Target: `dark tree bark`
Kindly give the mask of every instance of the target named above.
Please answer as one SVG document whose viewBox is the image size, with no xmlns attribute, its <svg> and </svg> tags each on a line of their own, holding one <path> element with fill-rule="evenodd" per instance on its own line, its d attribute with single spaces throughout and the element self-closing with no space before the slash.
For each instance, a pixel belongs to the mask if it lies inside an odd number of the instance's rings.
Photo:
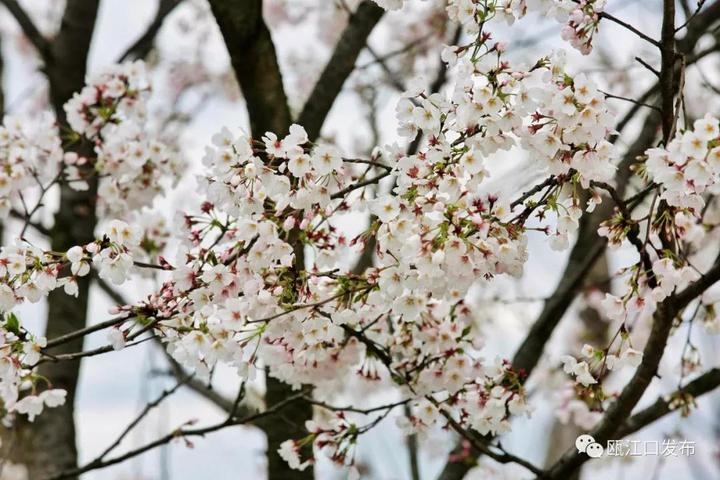
<svg viewBox="0 0 720 480">
<path fill-rule="evenodd" d="M 156 14 L 145 32 L 132 44 L 131 44 L 121 56 L 118 61 L 122 62 L 129 60 L 143 59 L 147 57 L 152 50 L 154 45 L 155 39 L 161 28 L 167 16 L 180 4 L 182 0 L 159 0 Z"/>
<path fill-rule="evenodd" d="M 319 137 L 321 129 L 330 110 L 347 79 L 354 69 L 357 58 L 366 45 L 368 37 L 383 15 L 384 11 L 373 2 L 366 0 L 359 5 L 357 9 L 350 17 L 349 22 L 336 46 L 333 53 L 298 118 L 298 123 L 304 126 L 311 141 Z"/>
<path fill-rule="evenodd" d="M 51 57 L 47 60 L 46 71 L 50 84 L 51 103 L 61 124 L 65 123 L 64 103 L 71 98 L 73 94 L 84 86 L 88 58 L 100 0 L 68 0 L 66 6 L 59 33 L 51 46 Z"/>
<path fill-rule="evenodd" d="M 49 59 L 50 53 L 50 43 L 45 39 L 17 0 L 0 0 L 0 1 L 8 10 L 18 23 L 24 34 L 37 50 L 40 56 L 45 60 Z"/>
<path fill-rule="evenodd" d="M 269 31 L 262 17 L 262 0 L 211 0 L 210 5 L 221 31 L 231 59 L 232 66 L 246 102 L 253 137 L 259 138 L 267 131 L 272 131 L 279 135 L 285 134 L 291 123 L 291 117 L 273 42 Z"/>
<path fill-rule="evenodd" d="M 287 132 L 292 120 L 271 35 L 262 17 L 262 0 L 239 0 L 232 2 L 220 0 L 210 0 L 211 8 L 224 38 L 235 74 L 246 102 L 253 138 L 259 138 L 268 130 L 280 135 Z M 356 13 L 351 16 L 348 26 L 342 36 L 329 63 L 320 79 L 306 108 L 318 106 L 302 113 L 298 122 L 305 127 L 311 140 L 317 137 L 327 115 L 348 76 L 353 72 L 356 59 L 366 42 L 367 37 L 383 13 L 375 4 L 366 1 L 361 4 Z M 266 434 L 268 445 L 268 472 L 270 480 L 308 480 L 313 478 L 313 469 L 309 468 L 302 472 L 291 470 L 277 453 L 280 443 L 288 439 L 297 439 L 307 435 L 303 423 L 312 417 L 312 405 L 306 402 L 295 401 L 285 409 L 282 416 L 257 423 Z M 294 394 L 290 386 L 267 375 L 266 380 L 266 404 L 273 404 Z M 303 245 L 296 241 L 294 245 L 296 264 L 303 264 Z"/>
<path fill-rule="evenodd" d="M 46 364 L 39 366 L 39 374 L 47 378 L 54 388 L 65 389 L 68 393 L 66 403 L 62 406 L 47 410 L 32 423 L 18 421 L 17 444 L 14 450 L 20 457 L 16 459 L 27 466 L 30 479 L 40 479 L 77 466 L 76 435 L 74 421 L 74 402 L 79 373 L 80 360 Z M 46 59 L 46 71 L 50 84 L 51 103 L 55 111 L 61 127 L 66 123 L 63 105 L 74 93 L 83 87 L 86 71 L 87 55 L 89 51 L 99 4 L 99 0 L 68 0 L 59 34 L 51 46 L 50 57 Z M 54 250 L 64 251 L 72 246 L 92 242 L 96 222 L 95 213 L 96 189 L 92 187 L 86 192 L 76 192 L 63 185 L 61 189 L 60 205 L 51 234 L 51 245 Z M 78 281 L 79 292 L 78 299 L 67 295 L 61 290 L 56 290 L 49 295 L 46 337 L 54 338 L 86 326 L 89 285 L 90 277 L 83 277 Z M 57 354 L 81 351 L 83 344 L 81 337 L 52 351 Z M 92 152 L 91 148 L 83 145 L 78 153 L 87 155 Z"/>
<path fill-rule="evenodd" d="M 228 49 L 235 74 L 246 102 L 253 138 L 259 138 L 268 130 L 280 135 L 287 132 L 292 121 L 272 38 L 262 16 L 262 0 L 240 0 L 232 2 L 221 0 L 210 0 L 211 7 Z M 292 470 L 277 452 L 281 443 L 288 439 L 297 439 L 306 435 L 304 422 L 312 418 L 312 405 L 306 402 L 295 401 L 282 414 L 257 423 L 267 436 L 268 479 L 273 480 L 310 480 L 314 478 L 313 468 L 309 467 L 304 472 Z M 266 375 L 266 404 L 270 405 L 289 397 L 294 393 L 290 386 Z"/>
</svg>

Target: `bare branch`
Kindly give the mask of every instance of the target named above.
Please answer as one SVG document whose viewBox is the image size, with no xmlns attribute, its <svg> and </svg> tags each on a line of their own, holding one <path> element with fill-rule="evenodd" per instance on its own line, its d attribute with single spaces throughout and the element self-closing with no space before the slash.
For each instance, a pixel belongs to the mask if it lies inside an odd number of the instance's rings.
<svg viewBox="0 0 720 480">
<path fill-rule="evenodd" d="M 108 446 L 95 460 L 89 463 L 100 462 L 121 443 L 124 438 L 149 414 L 151 410 L 155 408 L 167 398 L 175 393 L 185 382 L 191 378 L 189 375 L 186 379 L 177 382 L 173 388 L 164 390 L 156 399 L 146 404 L 142 411 L 130 422 L 113 443 Z"/>
<path fill-rule="evenodd" d="M 99 323 L 55 338 L 48 341 L 46 347 L 43 349 L 50 349 L 68 342 L 75 339 L 80 338 L 95 332 L 124 323 L 126 321 L 132 318 L 133 315 L 121 317 L 107 320 Z"/>
<path fill-rule="evenodd" d="M 356 11 L 350 16 L 349 22 L 336 46 L 334 51 L 298 118 L 298 123 L 304 126 L 311 141 L 315 140 L 319 136 L 323 124 L 337 96 L 346 80 L 353 71 L 357 57 L 365 46 L 369 35 L 382 16 L 384 11 L 373 2 L 369 0 L 365 0 L 358 6 Z"/>
<path fill-rule="evenodd" d="M 274 414 L 280 411 L 297 400 L 302 397 L 302 393 L 298 393 L 279 402 L 262 412 L 240 418 L 230 414 L 224 421 L 206 427 L 196 428 L 180 428 L 172 432 L 149 443 L 118 456 L 107 460 L 96 461 L 75 469 L 65 471 L 57 475 L 49 477 L 45 480 L 64 480 L 76 477 L 89 471 L 100 469 L 117 464 L 134 457 L 171 442 L 174 440 L 197 436 L 203 437 L 208 434 L 229 427 L 251 423 Z"/>
<path fill-rule="evenodd" d="M 51 60 L 51 51 L 50 44 L 47 39 L 43 36 L 27 13 L 19 3 L 15 0 L 0 0 L 0 1 L 9 11 L 18 23 L 24 34 L 37 50 L 43 60 L 47 63 Z"/>
<path fill-rule="evenodd" d="M 635 34 L 640 38 L 655 46 L 660 47 L 660 42 L 650 37 L 644 33 L 638 30 L 637 28 L 630 24 L 606 12 L 600 12 L 599 16 L 602 18 L 605 18 L 625 28 Z"/>
<path fill-rule="evenodd" d="M 675 110 L 674 106 L 675 86 L 674 78 L 675 76 L 675 70 L 674 66 L 677 59 L 675 49 L 675 0 L 663 0 L 663 20 L 661 32 L 661 45 L 659 45 L 661 52 L 660 84 L 662 120 L 663 138 L 665 143 L 669 142 L 673 135 Z"/>
<path fill-rule="evenodd" d="M 211 0 L 210 5 L 226 44 L 234 71 L 247 105 L 253 137 L 259 138 L 267 131 L 272 131 L 280 135 L 286 132 L 291 123 L 291 117 L 273 42 L 269 31 L 262 17 L 262 0 L 239 0 L 231 2 L 223 0 Z"/>
<path fill-rule="evenodd" d="M 149 54 L 153 47 L 155 39 L 163 24 L 166 18 L 182 0 L 159 0 L 157 12 L 152 21 L 145 31 L 133 44 L 128 47 L 118 60 L 118 64 L 128 60 L 143 59 Z"/>
<path fill-rule="evenodd" d="M 545 472 L 540 468 L 521 458 L 506 451 L 499 445 L 488 445 L 485 439 L 471 431 L 464 428 L 443 408 L 439 408 L 440 413 L 445 417 L 450 427 L 470 443 L 475 451 L 484 454 L 496 461 L 503 464 L 514 463 L 522 466 L 533 473 L 539 478 L 545 478 Z M 500 450 L 500 453 L 494 452 L 493 448 Z"/>
<path fill-rule="evenodd" d="M 640 430 L 664 416 L 673 412 L 667 399 L 671 399 L 678 395 L 684 394 L 689 395 L 695 398 L 707 393 L 711 392 L 720 386 L 720 368 L 714 368 L 696 378 L 683 387 L 672 393 L 658 398 L 653 404 L 630 417 L 615 434 L 617 438 L 624 437 Z"/>
<path fill-rule="evenodd" d="M 34 222 L 30 220 L 27 214 L 24 214 L 14 209 L 10 210 L 10 216 L 16 219 L 23 221 L 27 225 L 31 227 L 38 232 L 44 235 L 49 236 L 51 231 L 45 227 L 41 224 Z"/>
<path fill-rule="evenodd" d="M 682 291 L 669 297 L 657 306 L 657 310 L 653 317 L 653 323 L 650 335 L 643 351 L 642 361 L 633 376 L 623 389 L 618 398 L 609 406 L 600 422 L 591 433 L 594 439 L 601 443 L 611 438 L 623 425 L 640 399 L 654 377 L 666 346 L 667 342 L 675 317 L 694 299 L 720 279 L 720 260 L 705 275 Z M 564 479 L 583 464 L 589 457 L 580 453 L 573 448 L 567 451 L 560 460 L 554 464 L 548 473 L 550 478 Z"/>
</svg>

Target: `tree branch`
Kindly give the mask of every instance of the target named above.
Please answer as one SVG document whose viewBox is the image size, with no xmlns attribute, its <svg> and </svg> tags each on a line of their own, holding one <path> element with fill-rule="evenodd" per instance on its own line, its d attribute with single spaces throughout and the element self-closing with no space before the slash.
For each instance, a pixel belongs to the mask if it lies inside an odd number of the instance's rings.
<svg viewBox="0 0 720 480">
<path fill-rule="evenodd" d="M 159 0 L 157 12 L 152 21 L 145 31 L 133 44 L 128 47 L 118 60 L 118 64 L 128 60 L 145 59 L 152 49 L 157 35 L 161 28 L 166 18 L 182 0 Z"/>
<path fill-rule="evenodd" d="M 650 406 L 631 416 L 620 428 L 615 434 L 617 438 L 621 438 L 638 431 L 664 416 L 673 412 L 666 398 L 672 398 L 677 395 L 682 394 L 686 394 L 695 398 L 715 390 L 720 384 L 720 368 L 714 368 L 701 375 L 683 387 L 668 395 L 660 397 Z"/>
<path fill-rule="evenodd" d="M 625 28 L 647 42 L 655 46 L 660 47 L 660 42 L 650 37 L 646 34 L 642 32 L 632 25 L 604 11 L 599 13 L 599 16 L 615 23 Z"/>
<path fill-rule="evenodd" d="M 211 9 L 219 26 L 229 53 L 234 71 L 247 105 L 252 135 L 259 139 L 267 130 L 282 135 L 287 131 L 291 122 L 291 117 L 273 42 L 269 31 L 262 17 L 262 0 L 257 0 L 210 0 Z"/>
<path fill-rule="evenodd" d="M 369 35 L 382 16 L 385 11 L 369 0 L 365 0 L 360 4 L 355 12 L 350 16 L 348 24 L 340 38 L 331 57 L 303 108 L 298 118 L 298 123 L 304 126 L 311 141 L 315 140 L 319 136 L 323 124 L 344 83 L 353 71 L 357 57 L 365 46 Z"/>
<path fill-rule="evenodd" d="M 155 400 L 148 402 L 140 413 L 130 422 L 113 443 L 108 446 L 97 458 L 98 459 L 90 463 L 100 462 L 121 443 L 124 438 L 148 415 L 150 411 L 159 405 L 167 398 L 175 393 L 191 376 L 189 376 L 184 379 L 177 382 L 173 388 L 164 390 Z"/>
<path fill-rule="evenodd" d="M 661 98 L 662 126 L 664 143 L 667 144 L 673 135 L 674 131 L 674 125 L 675 109 L 674 105 L 675 87 L 674 76 L 675 78 L 675 71 L 674 67 L 676 59 L 675 44 L 675 0 L 663 0 L 663 21 L 661 31 L 661 44 L 659 45 L 661 53 L 660 88 Z"/>
<path fill-rule="evenodd" d="M 80 474 L 114 465 L 147 452 L 153 449 L 171 442 L 176 439 L 184 439 L 189 437 L 198 436 L 203 437 L 208 434 L 229 427 L 251 423 L 274 414 L 280 411 L 298 399 L 302 397 L 302 393 L 298 393 L 283 400 L 275 404 L 266 410 L 255 414 L 240 418 L 231 413 L 224 421 L 206 427 L 196 428 L 180 428 L 143 446 L 136 448 L 116 457 L 106 460 L 95 461 L 78 468 L 66 471 L 54 476 L 50 476 L 47 480 L 64 480 L 75 478 Z"/>
<path fill-rule="evenodd" d="M 539 478 L 545 478 L 545 472 L 540 468 L 521 458 L 506 451 L 500 446 L 493 447 L 500 449 L 502 453 L 497 453 L 492 450 L 490 445 L 486 444 L 485 437 L 478 437 L 474 432 L 463 428 L 444 408 L 439 408 L 439 411 L 448 422 L 449 426 L 468 441 L 477 452 L 484 454 L 496 461 L 503 464 L 514 463 L 521 466 L 535 474 Z"/>
<path fill-rule="evenodd" d="M 224 396 L 203 382 L 193 377 L 185 371 L 181 365 L 167 352 L 166 348 L 162 345 L 157 337 L 155 337 L 156 342 L 166 358 L 170 367 L 170 374 L 176 378 L 176 380 L 189 388 L 224 411 L 229 413 L 234 407 L 232 400 Z M 112 299 L 118 304 L 123 305 L 130 304 L 125 298 L 102 279 L 97 278 L 96 281 L 101 289 Z M 53 342 L 49 341 L 47 346 L 50 347 Z M 242 415 L 246 415 L 247 411 L 243 410 Z M 96 326 L 92 326 L 97 330 Z"/>
<path fill-rule="evenodd" d="M 687 53 L 693 50 L 701 36 L 707 33 L 712 25 L 720 20 L 720 0 L 716 0 L 695 16 L 687 26 L 686 35 L 677 42 L 677 47 L 680 52 Z"/>
<path fill-rule="evenodd" d="M 689 285 L 684 291 L 672 295 L 659 304 L 656 312 L 653 317 L 653 323 L 650 335 L 643 351 L 642 361 L 633 376 L 623 389 L 618 398 L 609 406 L 600 422 L 590 433 L 597 442 L 602 443 L 616 435 L 632 412 L 655 375 L 666 346 L 667 342 L 675 317 L 695 298 L 720 279 L 720 260 L 702 277 Z M 573 447 L 567 451 L 559 461 L 555 463 L 548 473 L 550 478 L 563 479 L 578 468 L 590 458 L 586 455 L 581 454 Z"/>
<path fill-rule="evenodd" d="M 0 0 L 0 1 L 8 10 L 18 23 L 25 36 L 37 50 L 44 62 L 47 63 L 51 60 L 51 46 L 47 39 L 43 36 L 27 13 L 19 3 L 15 0 Z"/>
</svg>

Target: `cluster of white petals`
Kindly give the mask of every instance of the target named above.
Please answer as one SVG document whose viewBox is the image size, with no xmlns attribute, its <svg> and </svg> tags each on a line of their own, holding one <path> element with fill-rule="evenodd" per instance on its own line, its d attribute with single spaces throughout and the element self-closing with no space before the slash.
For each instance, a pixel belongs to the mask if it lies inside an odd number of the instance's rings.
<svg viewBox="0 0 720 480">
<path fill-rule="evenodd" d="M 511 24 L 516 20 L 523 17 L 529 12 L 536 12 L 565 24 L 562 33 L 562 38 L 567 41 L 575 48 L 585 55 L 589 54 L 592 50 L 593 37 L 597 30 L 601 15 L 607 2 L 607 0 L 447 0 L 447 9 L 449 17 L 464 26 L 469 33 L 478 33 L 480 24 L 496 16 L 503 19 Z M 385 10 L 396 10 L 401 9 L 406 0 L 372 0 Z"/>
<path fill-rule="evenodd" d="M 0 324 L 0 419 L 5 423 L 17 414 L 26 415 L 30 421 L 42 413 L 44 407 L 53 408 L 65 403 L 66 391 L 58 389 L 54 389 L 49 385 L 42 390 L 44 380 L 35 376 L 34 367 L 41 358 L 40 350 L 47 344 L 44 337 L 36 337 L 22 328 L 18 319 L 13 313 L 3 315 L 3 320 Z"/>
<path fill-rule="evenodd" d="M 492 154 L 518 146 L 528 149 L 539 171 L 554 177 L 548 191 L 555 200 L 541 207 L 556 212 L 559 225 L 546 227 L 557 244 L 565 244 L 583 208 L 578 191 L 612 178 L 614 151 L 606 139 L 613 120 L 594 84 L 581 74 L 573 78 L 565 70 L 561 53 L 524 68 L 514 68 L 504 56 L 504 46 L 483 32 L 468 45 L 448 46 L 442 54 L 457 79 L 448 93 L 429 93 L 421 79 L 413 82 L 396 107 L 399 133 L 412 140 L 421 130 L 426 140 L 416 154 L 405 153 L 397 144 L 377 149 L 370 160 L 345 158 L 332 144 L 312 144 L 302 126 L 292 125 L 285 136 L 268 131 L 260 140 L 225 128 L 214 136 L 203 159 L 207 172 L 197 180 L 206 197 L 196 213 L 179 216 L 180 247 L 174 265 L 159 257 L 154 268 L 172 272 L 159 291 L 137 306 L 120 307 L 140 324 L 152 326 L 176 361 L 205 379 L 219 361 L 234 366 L 243 379 L 253 379 L 256 367 L 268 367 L 270 375 L 293 386 L 312 385 L 317 394 L 343 388 L 338 382 L 353 375 L 378 389 L 397 384 L 414 408 L 402 430 L 421 434 L 450 420 L 484 435 L 508 431 L 510 416 L 528 414 L 522 373 L 500 360 L 485 362 L 468 295 L 473 285 L 503 274 L 519 276 L 528 257 L 525 221 L 537 205 L 510 201 L 485 192 L 486 163 Z M 96 160 L 92 164 L 82 155 L 67 155 L 65 177 L 75 189 L 99 176 L 99 195 L 104 213 L 119 215 L 149 204 L 160 191 L 161 179 L 174 176 L 177 166 L 166 146 L 146 135 L 146 98 L 150 90 L 141 62 L 112 67 L 88 79 L 88 85 L 64 107 L 77 138 L 92 141 Z M 77 279 L 96 269 L 100 278 L 117 285 L 129 279 L 138 253 L 157 254 L 167 237 L 164 229 L 150 224 L 143 227 L 110 221 L 97 241 L 62 252 L 44 252 L 28 245 L 3 249 L 2 311 L 7 312 L 23 300 L 37 301 L 56 287 L 77 295 Z M 314 445 L 342 464 L 359 435 L 372 426 L 358 426 L 342 416 L 308 426 L 308 437 L 284 443 L 280 453 L 297 469 L 312 463 L 312 453 L 300 455 L 302 447 Z M 475 2 L 450 2 L 450 16 L 474 32 L 500 5 Z M 335 213 L 369 213 L 374 217 L 364 234 L 349 240 L 334 224 Z M 373 235 L 375 265 L 357 274 L 341 260 L 354 248 L 364 247 Z M 130 329 L 121 320 L 107 335 L 113 350 L 125 347 Z M 371 198 L 365 186 L 392 177 L 392 188 Z M 42 142 L 57 158 L 62 156 L 57 141 Z M 381 6 L 395 9 L 402 1 L 384 1 Z"/>
<path fill-rule="evenodd" d="M 0 312 L 8 312 L 25 300 L 35 303 L 39 301 L 56 288 L 63 288 L 66 294 L 77 296 L 78 292 L 77 278 L 88 275 L 92 265 L 96 268 L 101 278 L 108 280 L 115 284 L 120 284 L 129 278 L 133 265 L 132 250 L 138 246 L 140 239 L 140 229 L 120 221 L 112 221 L 107 226 L 104 233 L 100 239 L 83 246 L 73 246 L 66 252 L 44 251 L 31 245 L 21 242 L 15 246 L 8 246 L 0 248 Z"/>
<path fill-rule="evenodd" d="M 221 363 L 234 367 L 243 381 L 253 380 L 259 368 L 296 389 L 311 386 L 316 397 L 343 391 L 350 378 L 377 392 L 393 389 L 411 409 L 398 423 L 403 432 L 422 436 L 449 424 L 491 436 L 509 431 L 511 417 L 531 414 L 524 385 L 526 374 L 505 360 L 486 361 L 472 300 L 472 288 L 503 275 L 519 277 L 528 259 L 528 231 L 546 233 L 554 249 L 566 249 L 583 213 L 599 204 L 598 185 L 611 192 L 616 151 L 608 139 L 615 121 L 596 85 L 584 75 L 567 71 L 562 51 L 525 65 L 513 65 L 505 56 L 505 47 L 483 28 L 496 15 L 512 22 L 534 8 L 567 23 L 563 36 L 584 53 L 589 53 L 605 2 L 585 0 L 448 0 L 448 15 L 474 37 L 468 44 L 446 46 L 441 54 L 454 81 L 446 91 L 431 92 L 422 79 L 412 81 L 395 108 L 399 134 L 410 143 L 422 133 L 418 149 L 405 149 L 396 144 L 376 148 L 369 159 L 347 158 L 333 144 L 311 141 L 302 125 L 291 125 L 287 132 L 267 132 L 260 139 L 223 127 L 206 147 L 196 208 L 176 216 L 177 253 L 173 262 L 161 256 L 170 236 L 163 220 L 149 214 L 131 225 L 119 220 L 104 223 L 97 240 L 62 252 L 44 251 L 23 240 L 0 251 L 0 312 L 5 320 L 0 332 L 0 413 L 26 413 L 31 419 L 45 407 L 60 405 L 64 392 L 49 389 L 36 394 L 40 381 L 32 372 L 46 343 L 23 330 L 11 310 L 24 301 L 36 302 L 58 287 L 77 296 L 79 279 L 95 270 L 100 278 L 116 286 L 129 280 L 140 265 L 157 273 L 161 287 L 138 304 L 121 306 L 114 312 L 124 314 L 107 334 L 111 349 L 123 349 L 138 333 L 129 334 L 136 325 L 158 337 L 174 360 L 203 380 Z M 166 180 L 176 178 L 181 164 L 169 147 L 148 133 L 146 104 L 150 89 L 142 62 L 112 67 L 88 78 L 88 85 L 64 107 L 75 138 L 91 148 L 86 155 L 63 153 L 57 131 L 43 118 L 43 129 L 8 120 L 0 134 L 0 214 L 16 206 L 21 189 L 51 184 L 60 178 L 79 190 L 97 180 L 102 214 L 117 219 L 151 204 Z M 632 348 L 624 322 L 631 316 L 651 314 L 659 302 L 699 277 L 686 261 L 662 250 L 657 232 L 649 232 L 645 243 L 656 248 L 633 267 L 624 296 L 608 295 L 599 303 L 609 320 L 620 323 L 619 342 L 604 349 L 583 348 L 583 360 L 569 354 L 560 358 L 572 394 L 563 395 L 562 416 L 591 427 L 601 407 L 603 375 L 626 365 L 636 369 L 644 354 Z M 648 150 L 645 171 L 659 188 L 681 238 L 703 206 L 702 193 L 716 192 L 720 165 L 717 119 L 706 116 L 663 148 Z M 340 408 L 337 415 L 306 424 L 308 436 L 283 443 L 278 453 L 294 468 L 304 469 L 313 463 L 313 450 L 322 451 L 338 464 L 352 464 L 355 440 L 375 424 L 357 425 Z M 518 199 L 487 192 L 492 155 L 519 147 L 529 155 L 534 172 L 550 178 Z M 599 232 L 619 245 L 638 224 L 618 212 Z M 338 227 L 338 215 L 369 215 L 369 226 L 352 239 Z M 369 268 L 353 268 L 346 260 L 366 247 L 374 260 Z M 383 8 L 400 9 L 403 0 L 375 0 Z M 539 222 L 526 224 L 534 213 Z"/>
<path fill-rule="evenodd" d="M 67 171 L 68 178 L 75 180 L 88 179 L 92 176 L 100 176 L 98 190 L 101 212 L 108 216 L 115 217 L 151 204 L 154 198 L 163 192 L 164 183 L 177 178 L 184 166 L 178 155 L 158 139 L 148 134 L 147 117 L 147 105 L 150 89 L 144 62 L 136 61 L 108 67 L 87 78 L 85 87 L 64 106 L 68 123 L 75 132 L 94 144 L 95 161 L 90 172 L 84 172 L 79 168 L 85 161 L 83 157 L 77 158 L 78 167 L 72 166 Z M 87 182 L 76 181 L 70 184 L 74 189 L 88 189 Z"/>
<path fill-rule="evenodd" d="M 31 188 L 38 187 L 44 188 L 55 180 L 61 171 L 64 156 L 57 130 L 52 115 L 46 114 L 35 120 L 26 120 L 9 116 L 5 117 L 0 128 L 0 219 L 6 219 L 13 207 L 21 203 L 20 194 Z"/>
<path fill-rule="evenodd" d="M 242 378 L 253 379 L 257 366 L 266 366 L 272 376 L 296 387 L 313 385 L 317 394 L 343 388 L 338 382 L 353 375 L 384 388 L 394 382 L 410 395 L 418 412 L 403 429 L 420 433 L 448 418 L 479 432 L 497 434 L 509 429 L 509 416 L 528 413 L 522 375 L 505 362 L 485 363 L 467 297 L 472 285 L 503 274 L 520 275 L 527 257 L 524 214 L 507 200 L 483 192 L 488 156 L 519 145 L 529 150 L 540 169 L 557 179 L 557 204 L 570 203 L 559 216 L 571 218 L 558 228 L 566 236 L 582 210 L 577 190 L 612 178 L 613 149 L 606 139 L 613 120 L 595 86 L 582 75 L 573 78 L 564 71 L 562 55 L 542 59 L 528 69 L 513 69 L 503 55 L 504 47 L 485 36 L 468 45 L 447 47 L 444 57 L 459 75 L 448 95 L 427 93 L 422 81 L 415 81 L 396 107 L 400 133 L 410 139 L 422 131 L 428 139 L 416 154 L 408 154 L 395 144 L 378 150 L 370 160 L 347 159 L 332 145 L 311 143 L 303 127 L 293 124 L 285 136 L 268 131 L 260 140 L 225 128 L 214 136 L 203 160 L 207 172 L 198 179 L 208 197 L 195 214 L 184 214 L 180 231 L 183 242 L 169 281 L 141 307 L 146 312 L 154 312 L 155 327 L 175 360 L 201 377 L 207 377 L 219 361 L 234 366 Z M 284 444 L 280 453 L 299 469 L 312 460 L 300 448 L 314 443 L 342 463 L 349 449 L 343 446 L 363 428 L 341 421 Z M 332 224 L 335 212 L 372 212 L 373 220 L 363 235 L 350 240 Z M 376 264 L 358 275 L 340 261 L 349 247 L 362 247 L 374 235 Z M 394 188 L 369 200 L 363 186 L 374 181 L 371 175 L 394 178 Z M 428 415 L 428 401 L 439 414 Z M 570 193 L 560 192 L 565 184 L 572 185 Z"/>
<path fill-rule="evenodd" d="M 62 288 L 67 295 L 78 296 L 78 279 L 89 274 L 92 266 L 96 269 L 100 277 L 117 285 L 129 279 L 134 263 L 130 252 L 137 248 L 140 241 L 141 229 L 119 221 L 112 221 L 107 225 L 101 238 L 86 245 L 72 247 L 66 252 L 45 251 L 25 243 L 0 248 L 0 311 L 3 321 L 0 332 L 0 413 L 4 416 L 14 412 L 27 414 L 30 420 L 41 413 L 43 406 L 53 407 L 64 403 L 65 391 L 56 389 L 47 389 L 36 396 L 34 392 L 45 379 L 36 375 L 33 368 L 39 361 L 47 340 L 33 335 L 22 327 L 18 318 L 11 310 L 25 301 L 37 303 L 53 290 Z M 24 394 L 29 388 L 32 393 Z"/>
<path fill-rule="evenodd" d="M 692 129 L 677 136 L 664 148 L 655 148 L 647 151 L 646 171 L 651 179 L 662 186 L 662 199 L 672 206 L 688 210 L 695 215 L 700 215 L 705 203 L 701 194 L 707 192 L 714 194 L 720 193 L 720 144 L 718 140 L 720 133 L 718 119 L 708 114 L 704 118 L 696 120 Z"/>
</svg>

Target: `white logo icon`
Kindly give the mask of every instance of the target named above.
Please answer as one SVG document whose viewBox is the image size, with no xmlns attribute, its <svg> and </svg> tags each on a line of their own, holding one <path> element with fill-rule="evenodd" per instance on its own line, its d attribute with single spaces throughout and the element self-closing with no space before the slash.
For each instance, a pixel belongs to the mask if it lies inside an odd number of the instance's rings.
<svg viewBox="0 0 720 480">
<path fill-rule="evenodd" d="M 602 456 L 604 451 L 604 447 L 595 441 L 595 440 L 591 435 L 584 434 L 577 437 L 575 445 L 579 453 L 586 453 L 589 457 L 594 458 L 598 458 Z"/>
</svg>

